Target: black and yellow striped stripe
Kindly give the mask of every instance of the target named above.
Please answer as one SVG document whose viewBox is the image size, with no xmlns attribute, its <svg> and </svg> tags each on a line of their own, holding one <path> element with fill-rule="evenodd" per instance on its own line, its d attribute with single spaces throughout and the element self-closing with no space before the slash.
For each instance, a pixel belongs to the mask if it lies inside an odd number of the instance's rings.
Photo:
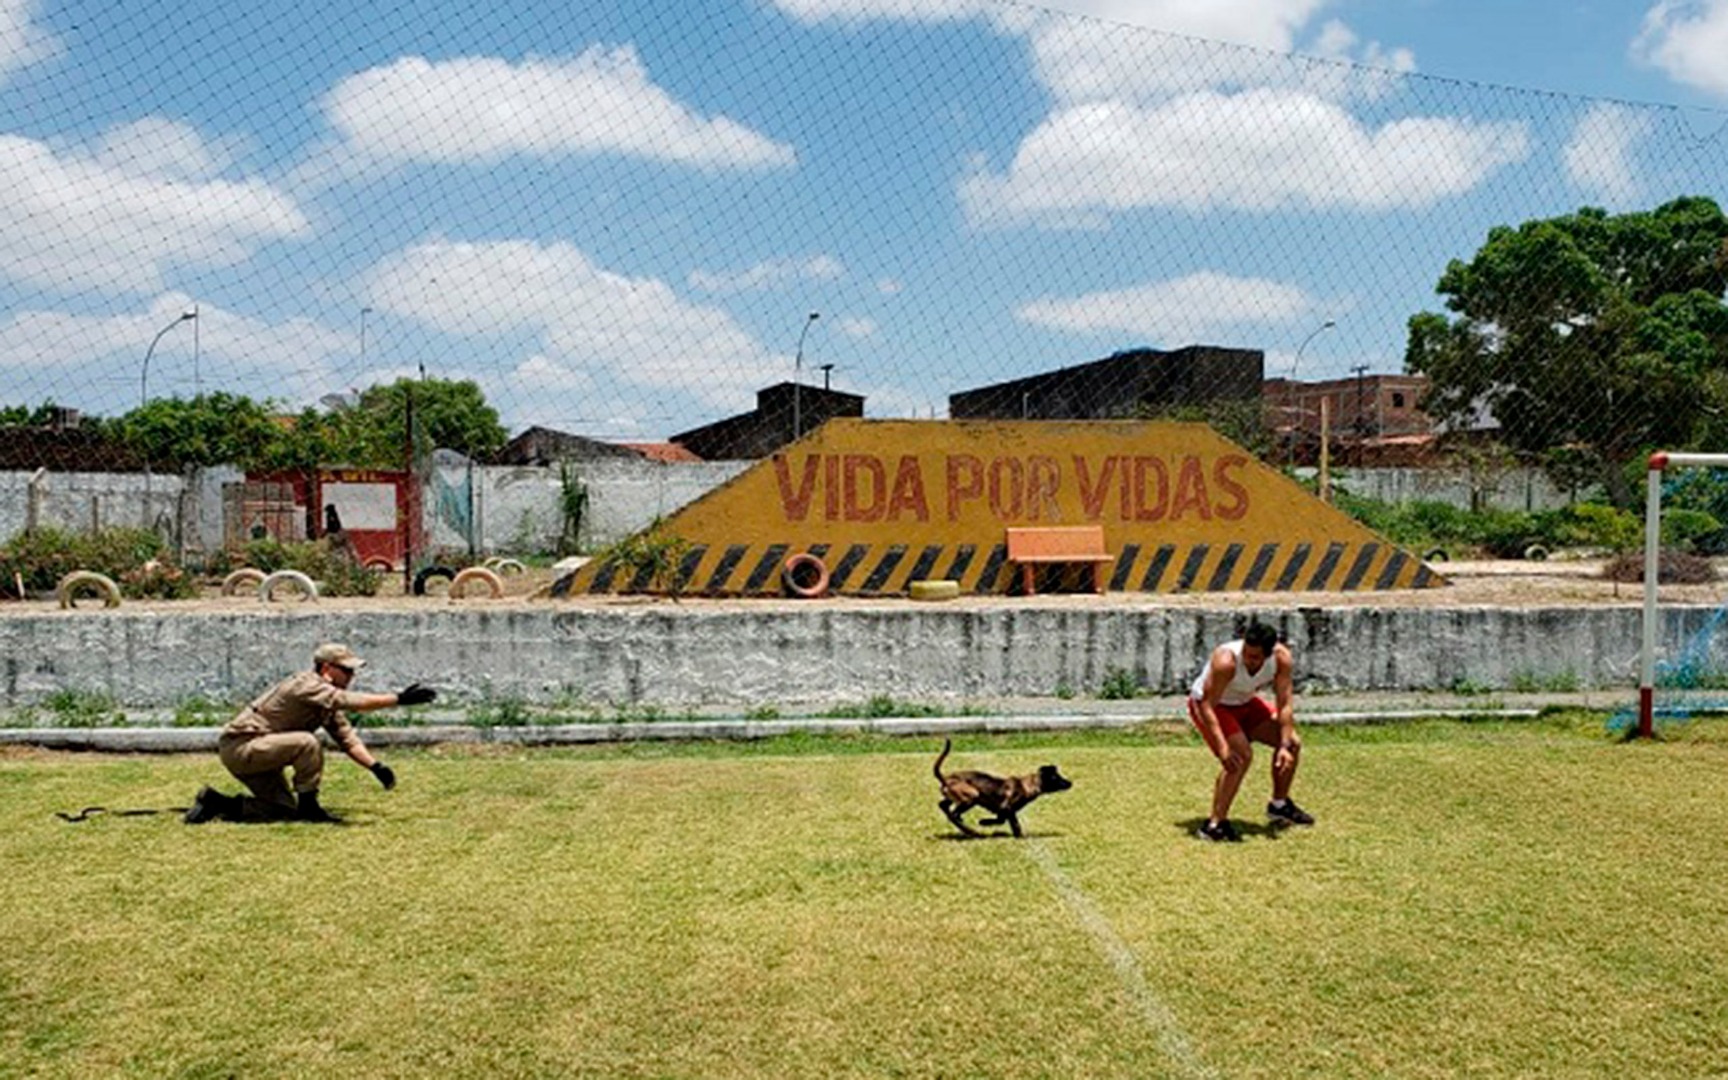
<svg viewBox="0 0 1728 1080">
<path fill-rule="evenodd" d="M 1445 580 L 1407 552 L 1375 540 L 1358 543 L 1261 543 L 1124 545 L 1106 574 L 1109 591 L 1151 593 L 1202 592 L 1364 591 L 1431 587 Z M 904 595 L 912 581 L 940 578 L 960 581 L 962 593 L 1001 594 L 1018 585 L 1002 543 L 983 550 L 979 545 L 799 544 L 788 541 L 759 545 L 696 545 L 683 554 L 670 584 L 683 595 L 777 595 L 783 593 L 781 570 L 788 556 L 803 551 L 822 559 L 830 570 L 830 592 L 852 595 Z M 626 575 L 617 564 L 602 560 L 557 583 L 553 595 L 625 593 L 659 590 L 647 569 Z M 1039 589 L 1088 588 L 1091 569 L 1079 565 L 1039 567 Z"/>
</svg>

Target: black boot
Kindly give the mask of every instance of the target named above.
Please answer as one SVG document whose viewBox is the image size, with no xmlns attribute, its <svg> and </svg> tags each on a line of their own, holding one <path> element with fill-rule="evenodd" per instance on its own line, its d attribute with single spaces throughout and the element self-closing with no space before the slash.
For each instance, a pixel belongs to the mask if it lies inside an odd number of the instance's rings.
<svg viewBox="0 0 1728 1080">
<path fill-rule="evenodd" d="M 319 823 L 338 823 L 341 819 L 331 814 L 320 805 L 317 790 L 312 790 L 297 794 L 297 818 L 301 821 Z"/>
<path fill-rule="evenodd" d="M 184 823 L 193 825 L 205 823 L 212 820 L 239 820 L 240 798 L 225 795 L 206 785 L 197 794 L 192 803 L 183 816 Z"/>
</svg>

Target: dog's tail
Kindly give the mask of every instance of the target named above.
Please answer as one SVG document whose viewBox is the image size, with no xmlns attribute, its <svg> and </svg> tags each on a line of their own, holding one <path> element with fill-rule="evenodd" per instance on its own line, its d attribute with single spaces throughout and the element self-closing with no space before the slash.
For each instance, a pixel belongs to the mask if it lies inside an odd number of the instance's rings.
<svg viewBox="0 0 1728 1080">
<path fill-rule="evenodd" d="M 933 765 L 933 771 L 936 779 L 940 782 L 944 780 L 942 769 L 942 765 L 951 750 L 951 739 L 945 738 L 943 748 Z"/>
</svg>

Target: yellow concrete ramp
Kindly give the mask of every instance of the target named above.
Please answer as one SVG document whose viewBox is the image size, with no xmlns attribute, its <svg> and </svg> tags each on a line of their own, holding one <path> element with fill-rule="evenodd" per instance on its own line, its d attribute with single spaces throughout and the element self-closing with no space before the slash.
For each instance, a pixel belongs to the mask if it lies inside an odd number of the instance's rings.
<svg viewBox="0 0 1728 1080">
<path fill-rule="evenodd" d="M 865 595 L 904 594 L 913 580 L 952 579 L 967 593 L 1003 593 L 1017 583 L 1005 544 L 1007 528 L 1101 524 L 1112 561 L 1103 571 L 1108 590 L 1134 592 L 1360 590 L 1424 587 L 1445 583 L 1431 569 L 1202 424 L 1153 421 L 940 421 L 836 419 L 685 507 L 662 524 L 662 533 L 689 542 L 675 571 L 679 592 L 702 595 L 766 595 L 783 593 L 783 565 L 793 554 L 811 553 L 827 567 L 830 592 Z M 599 558 L 559 584 L 559 595 L 637 591 L 651 587 L 649 576 Z"/>
</svg>

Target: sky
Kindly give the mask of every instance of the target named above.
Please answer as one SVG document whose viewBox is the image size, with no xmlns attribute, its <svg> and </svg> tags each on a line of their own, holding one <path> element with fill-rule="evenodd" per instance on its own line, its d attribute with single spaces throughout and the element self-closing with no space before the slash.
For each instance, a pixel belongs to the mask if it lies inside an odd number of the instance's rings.
<svg viewBox="0 0 1728 1080">
<path fill-rule="evenodd" d="M 1728 0 L 1051 0 L 1040 7 L 984 0 L 628 0 L 361 5 L 314 0 L 277 13 L 203 0 L 0 0 L 0 404 L 58 403 L 110 415 L 149 397 L 228 389 L 297 408 L 403 375 L 476 379 L 512 430 L 534 423 L 621 441 L 657 439 L 753 407 L 755 390 L 793 377 L 865 395 L 870 417 L 944 416 L 948 393 L 1137 348 L 1207 343 L 1264 350 L 1267 374 L 1317 378 L 1400 369 L 1408 316 L 1440 305 L 1433 286 L 1450 258 L 1469 258 L 1491 228 L 1595 205 L 1626 212 L 1692 193 L 1728 202 Z"/>
</svg>

